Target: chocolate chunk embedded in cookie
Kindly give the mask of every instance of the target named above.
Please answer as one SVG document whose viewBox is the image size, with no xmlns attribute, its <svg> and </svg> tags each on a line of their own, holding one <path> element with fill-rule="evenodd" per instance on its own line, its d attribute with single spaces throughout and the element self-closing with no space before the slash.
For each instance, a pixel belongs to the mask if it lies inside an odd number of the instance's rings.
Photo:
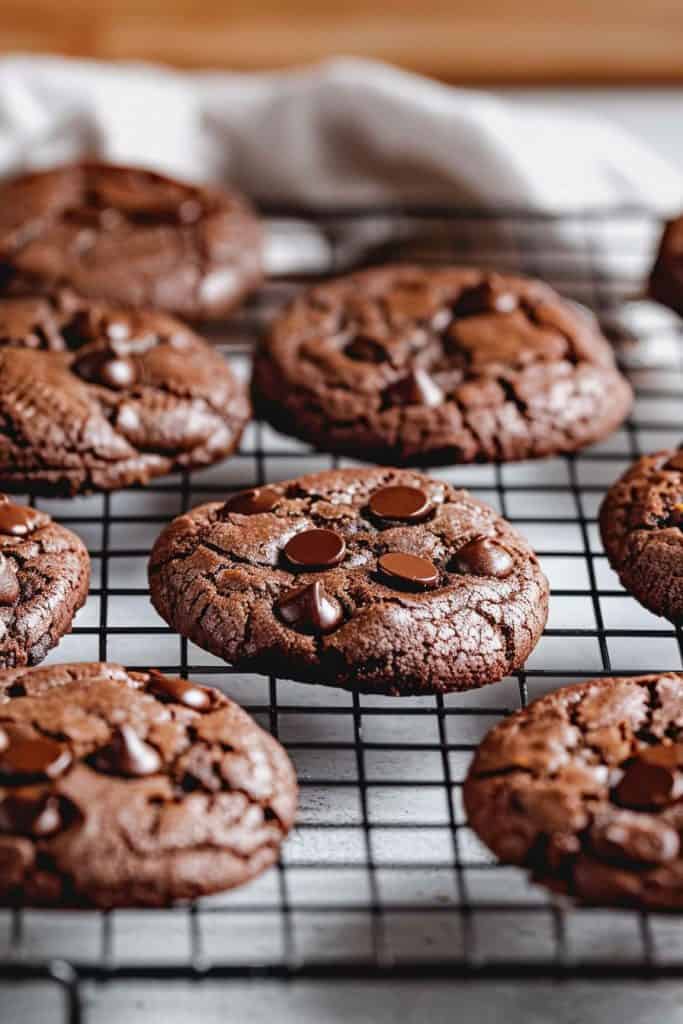
<svg viewBox="0 0 683 1024">
<path fill-rule="evenodd" d="M 152 672 L 129 672 L 117 665 L 85 663 L 0 672 L 0 904 L 32 906 L 160 906 L 240 885 L 276 861 L 282 840 L 293 824 L 298 797 L 294 771 L 282 747 L 240 708 L 217 690 Z"/>
<path fill-rule="evenodd" d="M 0 488 L 37 493 L 77 493 L 126 487 L 178 469 L 202 467 L 220 460 L 235 450 L 251 409 L 244 389 L 223 357 L 186 326 L 162 313 L 109 306 L 77 298 L 73 293 L 62 291 L 43 297 L 0 298 Z"/>
<path fill-rule="evenodd" d="M 502 861 L 527 867 L 538 882 L 583 903 L 667 910 L 683 910 L 683 802 L 683 675 L 677 672 L 637 677 L 595 680 L 559 689 L 509 717 L 490 731 L 475 754 L 463 791 L 470 826 Z"/>
<path fill-rule="evenodd" d="M 683 316 L 683 215 L 672 220 L 665 226 L 654 266 L 649 281 L 649 294 L 655 299 Z"/>
<path fill-rule="evenodd" d="M 33 291 L 68 286 L 87 297 L 139 307 L 155 307 L 191 319 L 224 317 L 262 280 L 262 231 L 246 199 L 235 193 L 182 183 L 145 170 L 97 163 L 82 163 L 23 175 L 0 186 L 0 289 L 9 292 Z"/>
<path fill-rule="evenodd" d="M 612 568 L 617 572 L 624 587 L 651 611 L 676 623 L 683 622 L 683 451 L 669 450 L 642 457 L 609 489 L 600 511 L 600 527 L 603 544 Z"/>
<path fill-rule="evenodd" d="M 379 469 L 329 471 L 235 495 L 226 502 L 203 505 L 171 523 L 156 543 L 149 563 L 152 603 L 171 626 L 202 647 L 244 669 L 354 690 L 396 695 L 464 690 L 493 682 L 521 666 L 541 635 L 547 616 L 548 584 L 533 553 L 521 535 L 491 509 L 463 491 L 409 470 Z"/>
<path fill-rule="evenodd" d="M 253 390 L 259 412 L 279 429 L 304 439 L 317 447 L 383 463 L 442 463 L 524 459 L 574 451 L 611 433 L 625 417 L 632 401 L 631 388 L 616 368 L 613 355 L 594 318 L 541 282 L 460 268 L 430 269 L 411 266 L 391 266 L 358 273 L 319 285 L 299 296 L 277 320 L 255 359 Z"/>
<path fill-rule="evenodd" d="M 38 664 L 70 629 L 75 614 L 87 598 L 90 573 L 90 561 L 86 548 L 76 535 L 56 523 L 44 512 L 12 502 L 0 493 L 0 668 Z"/>
</svg>

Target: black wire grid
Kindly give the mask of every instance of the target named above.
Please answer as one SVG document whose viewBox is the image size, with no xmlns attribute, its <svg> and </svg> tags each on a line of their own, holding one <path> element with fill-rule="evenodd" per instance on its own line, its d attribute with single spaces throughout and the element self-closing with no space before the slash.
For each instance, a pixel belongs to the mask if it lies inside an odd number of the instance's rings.
<svg viewBox="0 0 683 1024">
<path fill-rule="evenodd" d="M 155 616 L 147 596 L 146 565 L 149 548 L 165 521 L 194 505 L 240 488 L 340 464 L 255 422 L 249 427 L 239 454 L 213 470 L 163 480 L 139 491 L 39 504 L 86 539 L 94 562 L 91 596 L 72 633 L 49 660 L 116 660 L 137 668 L 151 666 L 216 684 L 245 706 L 285 744 L 297 767 L 302 790 L 299 823 L 278 867 L 245 889 L 163 912 L 6 912 L 0 915 L 0 981 L 36 983 L 49 980 L 63 987 L 69 1024 L 84 1021 L 83 988 L 89 985 L 104 1000 L 115 983 L 131 979 L 494 978 L 615 978 L 683 976 L 683 929 L 674 917 L 572 909 L 529 884 L 522 871 L 498 865 L 466 827 L 460 789 L 473 748 L 502 715 L 570 679 L 681 668 L 683 633 L 643 610 L 625 594 L 607 565 L 597 533 L 596 512 L 605 489 L 638 454 L 680 441 L 683 374 L 675 353 L 677 325 L 667 327 L 675 360 L 666 366 L 631 371 L 638 397 L 631 420 L 607 441 L 575 456 L 510 466 L 449 467 L 435 472 L 491 502 L 532 540 L 552 585 L 551 618 L 543 639 L 524 669 L 499 684 L 462 696 L 396 699 L 352 695 L 338 690 L 237 673 L 174 634 Z M 304 281 L 357 263 L 399 258 L 484 264 L 541 276 L 609 320 L 639 294 L 660 225 L 645 210 L 552 217 L 511 212 L 407 211 L 326 211 L 305 219 L 292 211 L 272 211 L 270 261 L 277 275 L 217 339 L 244 374 L 253 341 L 274 312 Z M 635 353 L 642 362 L 658 339 L 641 334 Z"/>
</svg>

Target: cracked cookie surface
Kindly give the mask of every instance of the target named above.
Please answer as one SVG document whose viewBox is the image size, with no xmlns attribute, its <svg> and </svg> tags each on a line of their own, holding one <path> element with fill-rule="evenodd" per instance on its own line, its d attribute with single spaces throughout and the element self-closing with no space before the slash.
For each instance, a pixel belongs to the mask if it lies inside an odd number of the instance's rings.
<svg viewBox="0 0 683 1024">
<path fill-rule="evenodd" d="M 236 495 L 226 502 L 203 505 L 172 521 L 155 544 L 150 561 L 150 591 L 156 609 L 174 629 L 206 649 L 243 669 L 360 691 L 401 695 L 465 690 L 493 682 L 522 665 L 542 633 L 547 617 L 548 585 L 536 557 L 522 536 L 494 511 L 464 491 L 407 469 L 330 470 Z"/>
<path fill-rule="evenodd" d="M 75 614 L 87 598 L 90 573 L 90 560 L 85 546 L 75 534 L 56 523 L 44 512 L 12 502 L 0 493 L 0 669 L 39 663 L 70 629 Z"/>
<path fill-rule="evenodd" d="M 43 494 L 57 493 L 70 494 L 127 487 L 176 470 L 211 465 L 235 450 L 251 411 L 246 392 L 223 357 L 184 324 L 160 312 L 135 310 L 89 302 L 64 289 L 49 296 L 0 298 L 0 489 Z"/>
<path fill-rule="evenodd" d="M 253 392 L 259 413 L 284 432 L 304 439 L 320 449 L 341 452 L 377 462 L 426 464 L 523 459 L 574 451 L 611 433 L 626 416 L 632 400 L 631 388 L 616 368 L 612 352 L 591 314 L 564 300 L 542 282 L 467 269 L 427 269 L 414 266 L 390 266 L 349 275 L 317 286 L 297 297 L 276 321 L 254 360 Z"/>
<path fill-rule="evenodd" d="M 96 907 L 157 906 L 197 897 L 242 884 L 272 864 L 295 818 L 298 791 L 293 768 L 283 748 L 244 711 L 217 690 L 152 672 L 132 672 L 114 664 L 84 663 L 0 672 L 0 901 L 3 905 Z"/>
<path fill-rule="evenodd" d="M 68 286 L 85 296 L 138 307 L 155 307 L 193 320 L 225 317 L 262 280 L 262 230 L 247 201 L 238 194 L 179 182 L 145 170 L 97 163 L 82 163 L 26 174 L 0 186 L 0 289 L 4 291 L 33 291 Z"/>
<path fill-rule="evenodd" d="M 465 783 L 464 798 L 470 826 L 503 862 L 527 867 L 537 882 L 585 904 L 612 906 L 628 906 L 664 910 L 683 910 L 683 682 L 680 672 L 637 677 L 592 680 L 557 690 L 510 716 L 491 730 L 478 748 Z"/>
<path fill-rule="evenodd" d="M 599 520 L 603 544 L 611 566 L 618 574 L 623 586 L 649 610 L 676 623 L 683 622 L 683 450 L 664 450 L 641 458 L 610 488 L 602 504 Z"/>
</svg>

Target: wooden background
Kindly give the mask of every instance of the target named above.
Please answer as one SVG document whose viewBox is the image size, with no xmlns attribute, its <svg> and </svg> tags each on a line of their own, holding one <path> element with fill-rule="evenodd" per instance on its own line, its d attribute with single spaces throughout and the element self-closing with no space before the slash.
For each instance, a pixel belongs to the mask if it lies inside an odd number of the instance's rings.
<svg viewBox="0 0 683 1024">
<path fill-rule="evenodd" d="M 683 81 L 683 0 L 427 0 L 385 0 L 384 4 L 347 0 L 331 4 L 326 0 L 49 0 L 0 0 L 0 48 L 4 51 L 40 51 L 112 59 L 145 59 L 189 67 L 251 69 L 289 66 L 340 53 L 376 57 L 450 81 L 481 82 L 657 83 Z"/>
</svg>

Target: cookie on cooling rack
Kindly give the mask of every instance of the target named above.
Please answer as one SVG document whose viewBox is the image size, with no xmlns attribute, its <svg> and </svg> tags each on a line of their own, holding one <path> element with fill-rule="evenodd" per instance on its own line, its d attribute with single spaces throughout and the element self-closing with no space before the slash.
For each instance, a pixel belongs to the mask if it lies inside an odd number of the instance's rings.
<svg viewBox="0 0 683 1024">
<path fill-rule="evenodd" d="M 649 282 L 649 294 L 655 299 L 683 316 L 683 216 L 672 220 L 665 226 Z"/>
<path fill-rule="evenodd" d="M 366 470 L 333 470 L 234 495 L 226 502 L 203 505 L 171 522 L 154 546 L 149 564 L 152 602 L 165 620 L 182 635 L 242 669 L 367 692 L 403 695 L 465 690 L 494 682 L 522 665 L 542 633 L 547 618 L 548 584 L 526 540 L 494 511 L 464 491 L 412 471 L 375 468 Z"/>
<path fill-rule="evenodd" d="M 90 574 L 90 560 L 85 546 L 75 534 L 57 524 L 44 512 L 12 502 L 7 496 L 0 494 L 0 669 L 39 663 L 70 629 L 75 615 L 87 598 Z"/>
<path fill-rule="evenodd" d="M 603 502 L 599 517 L 602 541 L 611 566 L 618 574 L 623 586 L 649 610 L 676 623 L 683 623 L 683 450 L 665 450 L 641 458 L 610 488 Z"/>
<path fill-rule="evenodd" d="M 262 279 L 262 230 L 246 199 L 236 194 L 179 182 L 145 170 L 97 163 L 81 163 L 23 175 L 0 186 L 0 289 L 7 291 L 41 290 L 66 285 L 86 296 L 139 307 L 152 306 L 191 319 L 225 317 Z"/>
<path fill-rule="evenodd" d="M 0 905 L 125 907 L 130 906 L 161 906 L 241 885 L 275 862 L 281 844 L 294 821 L 298 790 L 292 765 L 282 747 L 244 711 L 217 690 L 152 672 L 130 672 L 117 665 L 87 663 L 0 672 Z"/>
<path fill-rule="evenodd" d="M 522 459 L 571 452 L 608 435 L 622 422 L 631 405 L 632 393 L 593 317 L 540 282 L 470 269 L 428 269 L 415 266 L 390 266 L 349 275 L 317 286 L 299 296 L 277 320 L 255 359 L 253 390 L 258 412 L 280 430 L 299 437 L 319 448 L 378 462 L 427 464 Z"/>
<path fill-rule="evenodd" d="M 586 904 L 672 910 L 683 910 L 683 698 L 683 675 L 676 672 L 638 677 L 595 680 L 559 689 L 502 721 L 489 732 L 476 753 L 464 787 L 465 805 L 471 827 L 502 861 L 527 867 L 537 882 Z"/>
<path fill-rule="evenodd" d="M 246 391 L 222 356 L 186 326 L 162 313 L 109 306 L 77 298 L 72 292 L 60 291 L 46 297 L 0 297 L 0 489 L 38 494 L 53 493 L 73 494 L 99 490 L 105 491 L 141 483 L 174 470 L 207 466 L 225 457 L 235 449 L 251 412 Z"/>
</svg>

